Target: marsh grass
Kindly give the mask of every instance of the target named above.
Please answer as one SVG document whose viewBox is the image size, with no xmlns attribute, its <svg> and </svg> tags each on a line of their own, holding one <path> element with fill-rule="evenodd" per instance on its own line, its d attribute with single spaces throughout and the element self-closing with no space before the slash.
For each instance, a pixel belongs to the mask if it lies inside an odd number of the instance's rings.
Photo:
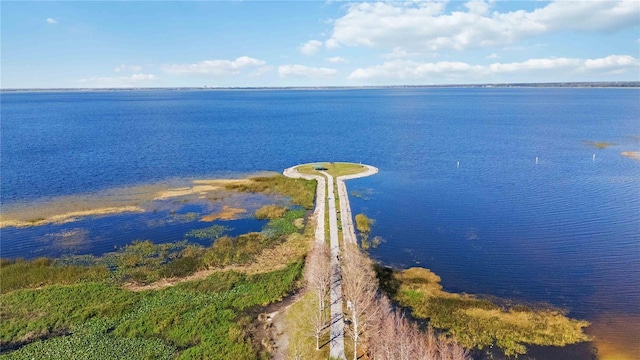
<svg viewBox="0 0 640 360">
<path fill-rule="evenodd" d="M 279 194 L 291 197 L 293 204 L 300 206 L 306 209 L 312 209 L 314 204 L 315 190 L 316 182 L 302 179 L 294 179 L 286 177 L 282 175 L 275 175 L 266 177 L 257 177 L 251 178 L 247 181 L 240 183 L 231 183 L 226 185 L 226 189 L 237 191 L 270 194 Z"/>
<path fill-rule="evenodd" d="M 288 209 L 284 207 L 276 205 L 266 205 L 256 210 L 255 214 L 255 218 L 264 220 L 265 219 L 270 220 L 282 217 Z"/>
<path fill-rule="evenodd" d="M 457 341 L 466 347 L 482 349 L 495 344 L 505 351 L 505 355 L 514 356 L 526 353 L 526 344 L 560 346 L 591 340 L 583 331 L 590 323 L 568 318 L 562 312 L 552 309 L 533 309 L 523 306 L 499 306 L 486 299 L 480 299 L 473 296 L 444 292 L 440 283 L 440 277 L 426 269 L 412 268 L 401 272 L 392 272 L 382 269 L 378 269 L 379 278 L 383 287 L 401 306 L 410 307 L 414 317 L 428 319 L 431 326 L 444 330 L 455 337 Z"/>
<path fill-rule="evenodd" d="M 284 209 L 272 207 L 267 213 L 270 220 L 261 231 L 233 237 L 225 236 L 227 228 L 214 226 L 186 233 L 184 238 L 210 239 L 213 245 L 206 247 L 184 241 L 156 245 L 149 241 L 137 241 L 102 256 L 68 256 L 60 259 L 0 260 L 0 358 L 19 359 L 44 358 L 103 359 L 165 359 L 172 358 L 245 359 L 267 358 L 268 354 L 259 351 L 249 333 L 252 320 L 264 306 L 282 299 L 300 286 L 300 279 L 309 242 L 313 237 L 313 228 L 304 226 L 305 208 Z M 261 178 L 234 184 L 244 186 L 244 191 L 288 194 L 300 206 L 312 207 L 316 182 L 295 180 L 277 176 Z M 124 288 L 132 283 L 149 284 L 163 278 L 184 278 L 206 267 L 209 277 L 175 283 L 160 290 L 131 291 Z"/>
<path fill-rule="evenodd" d="M 49 285 L 68 285 L 80 282 L 104 280 L 110 278 L 110 273 L 107 267 L 100 265 L 84 266 L 80 265 L 62 266 L 57 266 L 52 259 L 44 258 L 38 258 L 38 259 L 27 261 L 21 259 L 9 260 L 4 259 L 0 261 L 0 293 L 6 293 L 17 289 L 34 288 Z"/>
</svg>

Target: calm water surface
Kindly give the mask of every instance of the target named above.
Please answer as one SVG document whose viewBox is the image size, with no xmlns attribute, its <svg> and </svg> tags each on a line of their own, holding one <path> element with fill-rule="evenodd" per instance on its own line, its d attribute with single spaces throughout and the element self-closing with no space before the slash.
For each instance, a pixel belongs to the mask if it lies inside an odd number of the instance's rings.
<svg viewBox="0 0 640 360">
<path fill-rule="evenodd" d="M 215 177 L 264 170 L 279 171 L 294 164 L 325 160 L 363 162 L 380 167 L 378 176 L 350 181 L 348 187 L 366 196 L 352 199 L 353 213 L 364 212 L 376 220 L 373 233 L 386 241 L 371 254 L 383 263 L 400 267 L 425 266 L 442 276 L 445 289 L 550 303 L 570 309 L 571 315 L 592 320 L 613 313 L 640 322 L 640 212 L 640 162 L 621 155 L 623 151 L 640 151 L 640 91 L 636 89 L 462 89 L 450 88 L 311 91 L 150 91 L 35 93 L 3 93 L 1 98 L 0 169 L 3 208 L 58 196 L 85 193 L 176 178 Z M 50 228 L 19 236 L 10 228 L 1 230 L 1 256 L 31 256 Z M 589 145 L 587 141 L 605 141 L 613 144 L 603 150 Z"/>
</svg>

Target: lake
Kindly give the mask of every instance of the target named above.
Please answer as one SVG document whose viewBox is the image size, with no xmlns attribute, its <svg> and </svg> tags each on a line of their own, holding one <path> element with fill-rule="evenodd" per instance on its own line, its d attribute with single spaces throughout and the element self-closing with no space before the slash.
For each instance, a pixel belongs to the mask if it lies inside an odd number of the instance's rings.
<svg viewBox="0 0 640 360">
<path fill-rule="evenodd" d="M 640 150 L 640 90 L 634 89 L 529 88 L 399 88 L 393 89 L 284 90 L 118 91 L 1 93 L 0 166 L 3 214 L 13 209 L 69 197 L 187 179 L 239 176 L 259 171 L 280 171 L 295 164 L 319 161 L 365 162 L 381 169 L 377 176 L 349 181 L 353 214 L 364 213 L 376 220 L 371 233 L 385 241 L 370 254 L 384 264 L 400 267 L 423 266 L 440 275 L 446 290 L 496 296 L 525 301 L 541 301 L 570 310 L 569 315 L 593 321 L 592 330 L 601 340 L 599 352 L 615 346 L 640 359 L 640 270 L 640 162 L 620 153 Z M 189 226 L 159 227 L 136 234 L 135 215 L 120 215 L 81 223 L 24 229 L 4 228 L 0 231 L 0 254 L 4 257 L 56 256 L 66 251 L 73 253 L 99 253 L 113 248 L 119 227 L 129 232 L 126 242 L 136 237 L 169 242 Z M 50 245 L 47 235 L 86 228 L 84 246 L 62 249 Z M 261 226 L 245 218 L 238 229 L 252 229 Z"/>
</svg>

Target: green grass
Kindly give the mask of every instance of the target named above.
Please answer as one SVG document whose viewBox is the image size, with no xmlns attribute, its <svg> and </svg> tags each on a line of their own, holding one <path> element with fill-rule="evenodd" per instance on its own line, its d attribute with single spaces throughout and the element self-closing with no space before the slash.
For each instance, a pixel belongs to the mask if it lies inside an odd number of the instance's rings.
<svg viewBox="0 0 640 360">
<path fill-rule="evenodd" d="M 312 209 L 314 204 L 316 182 L 302 179 L 294 179 L 286 177 L 282 175 L 264 177 L 256 177 L 249 179 L 252 181 L 233 184 L 228 184 L 226 188 L 234 191 L 273 194 L 279 194 L 291 197 L 293 204 L 304 207 L 306 209 Z"/>
<path fill-rule="evenodd" d="M 412 308 L 412 315 L 418 318 L 428 319 L 431 326 L 444 330 L 455 337 L 457 341 L 465 347 L 483 349 L 496 343 L 507 355 L 512 356 L 526 353 L 526 344 L 538 345 L 561 346 L 591 340 L 582 330 L 590 324 L 585 321 L 570 319 L 560 312 L 552 309 L 532 309 L 522 306 L 499 306 L 487 300 L 467 295 L 461 295 L 442 291 L 439 277 L 426 269 L 413 268 L 391 274 L 383 269 L 377 269 L 383 288 L 402 306 Z"/>
<path fill-rule="evenodd" d="M 314 163 L 301 165 L 297 167 L 298 172 L 305 174 L 316 175 L 321 175 L 318 171 L 313 169 L 316 165 L 320 165 L 328 170 L 325 171 L 334 177 L 346 175 L 350 175 L 360 173 L 365 171 L 368 169 L 366 167 L 360 164 L 353 163 L 333 162 L 323 162 L 319 163 Z"/>
<path fill-rule="evenodd" d="M 312 292 L 307 292 L 300 300 L 293 304 L 287 309 L 285 321 L 286 323 L 286 332 L 289 340 L 287 359 L 301 359 L 316 360 L 327 359 L 329 355 L 329 331 L 326 331 L 321 338 L 321 349 L 316 351 L 315 344 L 314 330 L 309 315 L 317 311 L 317 307 L 316 298 Z"/>
</svg>

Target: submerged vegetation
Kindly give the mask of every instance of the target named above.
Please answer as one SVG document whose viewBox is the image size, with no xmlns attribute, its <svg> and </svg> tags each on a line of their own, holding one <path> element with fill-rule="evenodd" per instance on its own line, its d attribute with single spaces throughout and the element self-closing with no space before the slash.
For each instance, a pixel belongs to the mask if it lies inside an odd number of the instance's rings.
<svg viewBox="0 0 640 360">
<path fill-rule="evenodd" d="M 586 141 L 587 144 L 598 149 L 604 149 L 617 144 L 611 142 L 595 141 Z"/>
<path fill-rule="evenodd" d="M 443 330 L 452 335 L 465 347 L 482 349 L 495 344 L 505 351 L 505 355 L 514 356 L 526 353 L 526 344 L 560 346 L 591 340 L 583 331 L 590 323 L 567 318 L 561 311 L 547 309 L 533 309 L 523 306 L 501 307 L 487 300 L 464 294 L 449 293 L 442 290 L 439 276 L 426 269 L 420 268 L 412 268 L 399 272 L 392 272 L 388 269 L 379 269 L 378 274 L 386 290 L 400 305 L 411 308 L 413 316 L 429 320 L 429 325 Z"/>
</svg>

